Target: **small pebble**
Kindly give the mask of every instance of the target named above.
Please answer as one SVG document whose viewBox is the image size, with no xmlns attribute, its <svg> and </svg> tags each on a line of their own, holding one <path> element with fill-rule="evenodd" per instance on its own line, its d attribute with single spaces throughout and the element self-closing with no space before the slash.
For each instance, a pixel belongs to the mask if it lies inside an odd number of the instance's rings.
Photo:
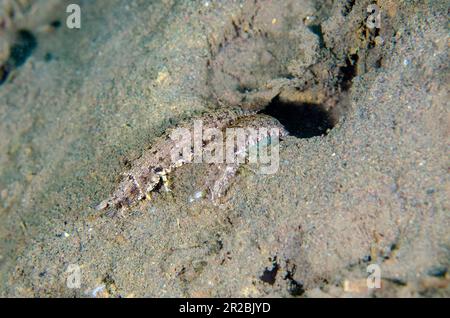
<svg viewBox="0 0 450 318">
<path fill-rule="evenodd" d="M 194 195 L 189 198 L 189 202 L 191 203 L 200 199 L 203 198 L 204 194 L 203 191 L 199 191 L 194 194 Z"/>
<path fill-rule="evenodd" d="M 103 285 L 97 286 L 97 287 L 93 289 L 91 293 L 92 297 L 97 297 L 97 294 L 101 292 L 105 289 L 105 285 L 101 284 Z"/>
</svg>

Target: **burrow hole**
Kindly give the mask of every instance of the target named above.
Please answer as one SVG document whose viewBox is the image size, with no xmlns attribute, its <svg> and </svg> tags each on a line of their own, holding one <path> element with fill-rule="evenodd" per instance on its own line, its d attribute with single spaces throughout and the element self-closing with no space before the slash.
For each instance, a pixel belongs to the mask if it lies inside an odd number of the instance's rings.
<svg viewBox="0 0 450 318">
<path fill-rule="evenodd" d="M 318 103 L 306 103 L 301 101 L 297 102 L 293 101 L 283 101 L 277 96 L 262 110 L 259 113 L 268 115 L 274 117 L 283 125 L 290 135 L 300 138 L 311 138 L 317 136 L 325 136 L 331 131 L 338 122 L 342 114 L 346 112 L 346 98 L 352 85 L 353 78 L 358 75 L 357 64 L 359 56 L 355 54 L 346 59 L 346 65 L 340 68 L 338 82 L 340 93 L 340 101 L 334 106 L 330 108 Z"/>
<path fill-rule="evenodd" d="M 37 40 L 33 33 L 27 30 L 19 30 L 15 36 L 14 42 L 11 46 L 9 59 L 4 64 L 0 66 L 0 85 L 4 83 L 7 79 L 11 71 L 18 68 L 23 65 L 37 47 Z"/>
<path fill-rule="evenodd" d="M 275 97 L 260 113 L 274 117 L 282 124 L 289 133 L 289 134 L 298 138 L 309 138 L 326 135 L 335 125 L 336 121 L 332 112 L 325 109 L 321 104 L 305 103 L 285 102 L 280 100 L 279 97 Z"/>
<path fill-rule="evenodd" d="M 279 264 L 277 263 L 276 256 L 273 259 L 273 263 L 271 268 L 266 267 L 261 276 L 259 277 L 262 282 L 272 285 L 276 282 L 276 277 L 278 272 L 280 268 Z"/>
</svg>

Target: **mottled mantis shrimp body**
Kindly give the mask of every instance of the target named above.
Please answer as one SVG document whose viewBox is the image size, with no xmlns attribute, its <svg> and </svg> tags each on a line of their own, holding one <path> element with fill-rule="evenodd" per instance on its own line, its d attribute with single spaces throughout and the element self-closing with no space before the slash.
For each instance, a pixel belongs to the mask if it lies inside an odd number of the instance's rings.
<svg viewBox="0 0 450 318">
<path fill-rule="evenodd" d="M 174 149 L 180 146 L 179 141 L 172 138 L 173 134 L 177 129 L 192 130 L 192 121 L 201 120 L 203 132 L 209 129 L 215 129 L 219 131 L 223 131 L 229 128 L 235 128 L 248 129 L 254 131 L 264 127 L 267 134 L 254 134 L 246 138 L 244 142 L 233 146 L 232 151 L 239 160 L 235 162 L 212 163 L 205 184 L 210 194 L 210 198 L 214 202 L 224 195 L 240 165 L 245 163 L 245 157 L 253 147 L 257 147 L 261 143 L 266 143 L 272 139 L 288 135 L 287 131 L 275 118 L 265 115 L 257 114 L 253 111 L 245 111 L 241 109 L 225 109 L 205 114 L 198 118 L 189 120 L 169 130 L 163 135 L 154 141 L 151 148 L 144 152 L 142 156 L 132 163 L 130 170 L 123 173 L 122 180 L 113 194 L 107 199 L 101 202 L 96 208 L 100 210 L 125 208 L 149 197 L 150 193 L 156 189 L 161 183 L 168 192 L 167 178 L 174 169 L 186 164 L 196 164 L 191 160 L 194 156 L 194 147 L 188 147 L 189 153 L 184 155 L 183 159 L 174 160 L 173 155 Z M 201 146 L 206 147 L 213 142 L 218 142 L 213 138 L 202 138 Z"/>
</svg>

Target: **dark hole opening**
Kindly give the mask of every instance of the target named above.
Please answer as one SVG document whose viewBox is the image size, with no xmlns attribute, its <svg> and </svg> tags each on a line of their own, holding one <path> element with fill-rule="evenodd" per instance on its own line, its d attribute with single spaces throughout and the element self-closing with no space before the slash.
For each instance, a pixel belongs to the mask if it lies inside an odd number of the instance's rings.
<svg viewBox="0 0 450 318">
<path fill-rule="evenodd" d="M 341 67 L 340 69 L 340 73 L 341 87 L 343 91 L 347 91 L 351 88 L 353 78 L 357 75 L 357 65 L 359 58 L 358 54 L 353 54 L 346 59 L 346 66 Z"/>
<path fill-rule="evenodd" d="M 299 296 L 303 295 L 305 291 L 303 285 L 300 283 L 294 280 L 290 280 L 289 284 L 289 288 L 288 291 L 290 295 L 295 296 Z"/>
<path fill-rule="evenodd" d="M 322 27 L 319 23 L 319 25 L 312 25 L 308 27 L 310 31 L 311 31 L 318 36 L 319 40 L 319 44 L 320 48 L 325 48 L 325 44 L 324 37 L 322 29 Z"/>
<path fill-rule="evenodd" d="M 278 264 L 275 263 L 271 269 L 269 269 L 266 267 L 263 273 L 260 277 L 261 281 L 262 281 L 271 285 L 273 285 L 274 284 L 276 280 L 276 276 L 279 269 L 279 268 Z"/>
<path fill-rule="evenodd" d="M 334 127 L 335 121 L 329 111 L 325 110 L 323 106 L 319 104 L 307 103 L 296 103 L 280 101 L 279 97 L 275 97 L 272 101 L 261 113 L 271 116 L 280 121 L 280 122 L 291 135 L 300 138 L 308 138 L 325 135 Z"/>
<path fill-rule="evenodd" d="M 2 85 L 7 79 L 11 71 L 23 65 L 28 58 L 30 57 L 34 50 L 37 46 L 37 40 L 35 36 L 30 32 L 26 30 L 21 30 L 17 32 L 16 38 L 14 43 L 11 47 L 10 55 L 8 59 L 5 64 L 0 66 L 0 85 Z"/>
<path fill-rule="evenodd" d="M 10 60 L 9 61 L 12 66 L 17 68 L 24 64 L 25 62 L 35 49 L 37 45 L 37 41 L 34 35 L 30 32 L 26 30 L 21 30 L 17 33 L 17 37 L 16 41 L 12 47 L 11 50 Z"/>
<path fill-rule="evenodd" d="M 55 20 L 51 22 L 50 25 L 55 28 L 59 28 L 61 25 L 61 21 L 57 20 Z"/>
<path fill-rule="evenodd" d="M 291 270 L 287 270 L 284 280 L 285 279 L 289 280 L 288 291 L 292 296 L 299 296 L 303 295 L 305 291 L 302 283 L 295 280 L 294 277 L 296 266 L 294 265 Z"/>
<path fill-rule="evenodd" d="M 8 65 L 4 65 L 0 66 L 0 85 L 2 85 L 6 80 L 7 79 L 10 72 L 10 69 L 6 66 Z"/>
</svg>

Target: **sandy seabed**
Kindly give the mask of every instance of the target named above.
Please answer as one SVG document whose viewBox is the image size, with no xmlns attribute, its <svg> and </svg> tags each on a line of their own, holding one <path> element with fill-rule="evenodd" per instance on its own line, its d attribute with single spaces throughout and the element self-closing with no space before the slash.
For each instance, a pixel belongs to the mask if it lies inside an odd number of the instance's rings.
<svg viewBox="0 0 450 318">
<path fill-rule="evenodd" d="M 0 292 L 1 296 L 48 297 L 256 297 L 271 296 L 294 297 L 449 297 L 450 230 L 449 205 L 449 74 L 447 1 L 377 0 L 380 15 L 379 28 L 369 28 L 367 8 L 373 1 L 325 1 L 303 0 L 269 1 L 133 1 L 119 0 L 97 1 L 2 1 L 0 31 Z M 186 165 L 171 174 L 172 192 L 156 191 L 150 201 L 128 209 L 122 217 L 111 217 L 93 208 L 116 188 L 120 174 L 159 136 L 182 121 L 225 107 L 239 107 L 273 116 L 292 133 L 280 142 L 280 167 L 274 175 L 258 174 L 244 164 L 219 206 L 204 199 L 193 199 L 208 171 L 208 165 Z M 69 29 L 66 25 L 68 3 L 80 4 L 82 24 L 80 29 Z M 381 289 L 367 289 L 367 266 L 374 264 L 380 269 Z M 75 267 L 81 274 L 77 289 L 69 283 Z"/>
</svg>

